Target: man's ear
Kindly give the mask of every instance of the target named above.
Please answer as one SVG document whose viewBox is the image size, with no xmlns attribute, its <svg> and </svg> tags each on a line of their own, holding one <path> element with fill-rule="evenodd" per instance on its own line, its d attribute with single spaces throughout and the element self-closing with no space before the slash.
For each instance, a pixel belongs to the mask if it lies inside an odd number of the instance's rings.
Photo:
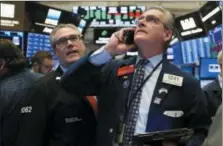
<svg viewBox="0 0 223 146">
<path fill-rule="evenodd" d="M 164 39 L 166 42 L 171 40 L 173 33 L 173 31 L 169 29 L 167 30 L 165 30 L 165 34 Z"/>
</svg>

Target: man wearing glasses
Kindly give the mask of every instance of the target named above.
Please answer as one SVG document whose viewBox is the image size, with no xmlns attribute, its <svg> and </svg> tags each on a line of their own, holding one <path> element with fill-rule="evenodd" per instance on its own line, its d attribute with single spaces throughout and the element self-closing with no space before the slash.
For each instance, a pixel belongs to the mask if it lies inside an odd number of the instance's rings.
<svg viewBox="0 0 223 146">
<path fill-rule="evenodd" d="M 52 70 L 53 66 L 53 58 L 51 54 L 49 52 L 45 51 L 39 51 L 32 57 L 31 61 L 32 67 L 31 66 L 31 71 L 43 74 L 47 74 L 48 73 Z"/>
<path fill-rule="evenodd" d="M 206 111 L 204 98 L 198 82 L 191 76 L 184 73 L 177 67 L 168 62 L 164 55 L 173 33 L 174 19 L 170 12 L 164 8 L 156 7 L 151 7 L 140 16 L 136 22 L 136 27 L 131 29 L 122 29 L 118 32 L 113 34 L 107 44 L 100 49 L 83 58 L 72 66 L 64 76 L 61 83 L 65 90 L 72 93 L 74 89 L 78 89 L 77 94 L 90 94 L 99 95 L 98 104 L 99 107 L 97 133 L 97 146 L 133 146 L 133 135 L 148 132 L 182 128 L 191 128 L 195 129 L 195 133 L 189 141 L 187 141 L 187 145 L 196 146 L 201 145 L 207 131 L 206 127 L 211 123 Z M 136 46 L 140 55 L 124 60 L 111 60 L 114 56 L 126 53 L 127 51 Z M 127 30 L 134 31 L 134 44 L 127 44 L 124 39 L 123 33 Z M 179 145 L 178 141 L 164 141 L 162 145 L 174 146 Z M 160 143 L 151 146 L 160 146 Z"/>
<path fill-rule="evenodd" d="M 87 99 L 84 97 L 76 95 L 71 95 L 62 89 L 59 84 L 60 79 L 62 75 L 66 72 L 70 65 L 74 63 L 78 60 L 84 55 L 85 47 L 81 34 L 78 30 L 77 27 L 71 24 L 58 24 L 52 32 L 50 36 L 51 44 L 58 59 L 60 64 L 58 68 L 47 75 L 33 85 L 28 93 L 23 105 L 21 108 L 21 112 L 22 116 L 20 124 L 18 137 L 17 141 L 15 145 L 18 146 L 94 146 L 95 142 L 95 138 L 96 118 L 93 109 Z"/>
</svg>

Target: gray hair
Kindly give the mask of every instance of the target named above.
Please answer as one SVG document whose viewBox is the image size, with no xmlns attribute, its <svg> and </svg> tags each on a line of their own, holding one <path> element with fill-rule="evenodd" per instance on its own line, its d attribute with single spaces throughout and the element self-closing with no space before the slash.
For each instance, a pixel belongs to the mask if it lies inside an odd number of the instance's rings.
<svg viewBox="0 0 223 146">
<path fill-rule="evenodd" d="M 217 60 L 218 58 L 218 63 L 221 64 L 222 64 L 222 50 L 218 53 Z"/>
<path fill-rule="evenodd" d="M 164 19 L 165 18 L 164 22 L 165 20 L 164 24 L 170 29 L 173 30 L 174 26 L 175 17 L 174 16 L 170 11 L 162 7 L 158 6 L 151 6 L 153 7 L 148 7 L 147 6 L 146 11 L 151 10 L 157 10 L 161 12 L 165 15 Z"/>
<path fill-rule="evenodd" d="M 80 33 L 81 34 L 77 27 L 75 25 L 71 24 L 58 24 L 53 30 L 50 35 L 50 39 L 49 37 L 51 45 L 54 49 L 55 38 L 56 37 L 54 37 L 56 33 L 59 29 L 66 28 L 66 27 L 71 28 Z"/>
</svg>

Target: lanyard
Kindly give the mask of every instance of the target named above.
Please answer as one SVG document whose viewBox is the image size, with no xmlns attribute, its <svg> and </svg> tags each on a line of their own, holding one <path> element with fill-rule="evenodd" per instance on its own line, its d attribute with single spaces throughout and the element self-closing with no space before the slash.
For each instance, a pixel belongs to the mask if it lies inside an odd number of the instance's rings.
<svg viewBox="0 0 223 146">
<path fill-rule="evenodd" d="M 115 138 L 115 142 L 119 143 L 120 145 L 123 141 L 124 132 L 125 128 L 125 124 L 128 118 L 129 114 L 129 109 L 131 108 L 133 101 L 136 97 L 135 95 L 137 94 L 137 93 L 150 78 L 160 65 L 163 61 L 165 59 L 162 59 L 155 67 L 148 76 L 144 79 L 142 83 L 136 90 L 134 94 L 129 94 L 128 99 L 127 97 L 125 108 L 123 112 L 125 113 L 121 116 L 120 115 L 120 119 L 121 121 L 119 125 L 118 124 L 117 134 Z M 130 91 L 129 93 L 131 93 Z"/>
<path fill-rule="evenodd" d="M 153 69 L 149 75 L 144 79 L 142 83 L 136 90 L 133 94 L 130 92 L 131 93 L 130 96 L 128 96 L 126 103 L 126 104 L 124 112 L 123 122 L 125 123 L 128 118 L 129 114 L 129 111 L 132 105 L 133 101 L 136 97 L 137 92 L 139 92 L 139 90 L 143 87 L 146 82 L 147 81 L 148 81 L 153 74 L 161 64 L 162 63 L 164 59 L 162 59 Z"/>
</svg>

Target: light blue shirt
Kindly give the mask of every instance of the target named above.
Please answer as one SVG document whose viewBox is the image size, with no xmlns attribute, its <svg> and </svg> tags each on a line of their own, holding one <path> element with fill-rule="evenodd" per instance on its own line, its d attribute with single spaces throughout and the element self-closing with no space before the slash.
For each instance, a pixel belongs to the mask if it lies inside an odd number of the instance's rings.
<svg viewBox="0 0 223 146">
<path fill-rule="evenodd" d="M 139 114 L 136 125 L 135 134 L 144 133 L 145 133 L 146 129 L 148 116 L 151 103 L 153 95 L 154 90 L 160 73 L 162 68 L 162 63 L 156 70 L 150 78 L 145 84 L 142 88 L 142 92 L 140 105 L 139 110 Z M 93 64 L 97 66 L 99 66 L 105 63 L 106 63 L 112 59 L 112 56 L 103 48 L 105 47 L 101 47 L 100 49 L 96 51 L 90 56 L 89 61 Z M 145 77 L 143 78 L 146 78 L 157 64 L 162 60 L 163 54 L 159 54 L 148 59 L 149 61 L 149 62 L 145 67 Z M 136 64 L 141 58 L 142 57 L 138 56 L 137 55 L 137 59 Z"/>
</svg>

